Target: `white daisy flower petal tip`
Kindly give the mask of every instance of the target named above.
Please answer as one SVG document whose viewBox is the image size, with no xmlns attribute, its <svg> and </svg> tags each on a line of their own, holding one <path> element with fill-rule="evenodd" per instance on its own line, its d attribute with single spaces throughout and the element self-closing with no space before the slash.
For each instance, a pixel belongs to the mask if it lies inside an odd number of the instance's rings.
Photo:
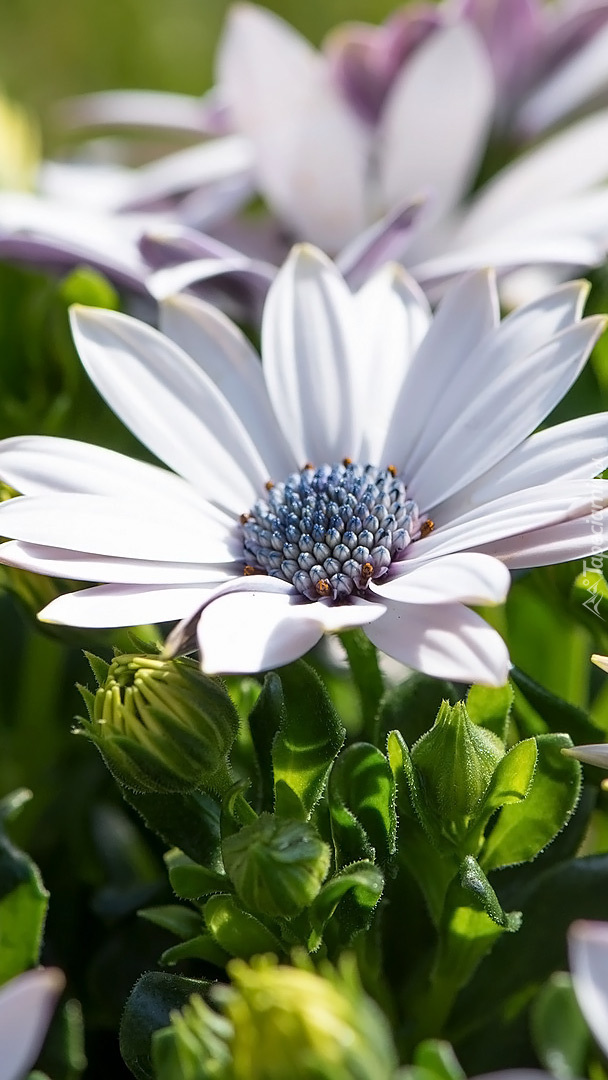
<svg viewBox="0 0 608 1080">
<path fill-rule="evenodd" d="M 601 327 L 595 319 L 582 319 L 581 285 L 564 285 L 500 321 L 493 272 L 480 270 L 450 290 L 435 316 L 404 270 L 380 269 L 360 291 L 353 292 L 328 257 L 307 243 L 296 247 L 272 284 L 263 315 L 262 364 L 238 329 L 207 305 L 191 297 L 163 305 L 161 334 L 130 317 L 98 309 L 73 310 L 76 344 L 90 377 L 115 412 L 171 471 L 66 440 L 10 439 L 0 444 L 0 475 L 26 494 L 0 505 L 0 535 L 7 537 L 5 563 L 46 574 L 56 566 L 96 585 L 55 599 L 40 616 L 48 621 L 92 628 L 180 620 L 167 642 L 168 654 L 198 647 L 206 672 L 253 672 L 289 662 L 309 650 L 323 635 L 359 626 L 377 646 L 412 668 L 457 681 L 504 685 L 511 661 L 498 633 L 468 607 L 503 603 L 510 584 L 509 568 L 579 558 L 598 546 L 590 515 L 608 503 L 608 482 L 596 478 L 598 453 L 608 453 L 608 435 L 601 416 L 584 421 L 574 454 L 571 424 L 532 434 L 576 378 Z"/>
<path fill-rule="evenodd" d="M 3 1080 L 23 1080 L 37 1059 L 57 1001 L 65 985 L 65 978 L 60 970 L 52 968 L 43 968 L 26 972 L 12 979 L 0 989 L 0 1056 Z"/>
<path fill-rule="evenodd" d="M 608 1053 L 608 923 L 579 920 L 570 927 L 568 938 L 570 965 L 577 1000 L 585 1019 L 604 1054 Z"/>
</svg>

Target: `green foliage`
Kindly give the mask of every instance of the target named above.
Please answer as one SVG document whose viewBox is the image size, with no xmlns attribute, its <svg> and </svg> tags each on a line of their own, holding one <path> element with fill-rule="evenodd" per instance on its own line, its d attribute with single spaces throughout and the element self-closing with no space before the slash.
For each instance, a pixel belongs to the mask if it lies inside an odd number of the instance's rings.
<svg viewBox="0 0 608 1080">
<path fill-rule="evenodd" d="M 570 976 L 563 972 L 556 972 L 541 989 L 531 1008 L 531 1029 L 536 1052 L 543 1067 L 558 1080 L 572 1080 L 583 1075 L 590 1040 L 588 1029 L 577 1002 Z"/>
<path fill-rule="evenodd" d="M 13 845 L 6 834 L 6 824 L 14 818 L 31 796 L 30 792 L 18 791 L 0 801 L 0 985 L 38 963 L 48 903 L 48 893 L 44 887 L 38 870 L 30 858 Z"/>
<path fill-rule="evenodd" d="M 154 1075 L 151 1058 L 151 1041 L 154 1032 L 168 1024 L 172 1010 L 177 1010 L 184 1006 L 193 993 L 201 993 L 209 983 L 163 972 L 148 972 L 141 977 L 133 989 L 125 1007 L 120 1028 L 120 1050 L 125 1062 L 137 1080 L 153 1080 Z"/>
</svg>

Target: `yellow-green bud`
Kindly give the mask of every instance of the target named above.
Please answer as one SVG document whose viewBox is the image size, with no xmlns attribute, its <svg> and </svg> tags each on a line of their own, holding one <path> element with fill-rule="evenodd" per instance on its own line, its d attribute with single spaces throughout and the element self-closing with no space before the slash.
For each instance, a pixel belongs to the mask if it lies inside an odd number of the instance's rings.
<svg viewBox="0 0 608 1080">
<path fill-rule="evenodd" d="M 273 958 L 257 957 L 248 965 L 242 961 L 232 961 L 228 968 L 234 988 L 225 992 L 224 1012 L 233 1024 L 231 1080 L 389 1080 L 396 1066 L 393 1044 L 387 1022 L 378 1007 L 362 993 L 354 963 L 344 963 L 339 973 L 326 965 L 320 974 L 298 967 L 278 966 Z"/>
<path fill-rule="evenodd" d="M 188 659 L 163 659 L 156 655 L 125 654 L 116 657 L 109 666 L 95 657 L 88 657 L 100 687 L 95 694 L 80 688 L 90 717 L 81 721 L 81 730 L 95 743 L 115 777 L 126 786 L 136 791 L 165 793 L 189 791 L 203 787 L 218 791 L 224 790 L 230 783 L 227 758 L 238 729 L 238 718 L 234 707 L 224 688 L 218 681 L 203 675 L 196 663 Z"/>
<path fill-rule="evenodd" d="M 170 1027 L 157 1031 L 152 1038 L 152 1056 L 155 1080 L 207 1080 L 211 1077 L 228 1078 L 231 1074 L 230 1068 L 231 1056 L 228 1043 L 232 1033 L 232 1027 L 229 1021 L 212 1010 L 199 995 L 194 994 L 181 1011 L 175 1010 L 170 1013 L 171 1023 Z"/>
<path fill-rule="evenodd" d="M 483 798 L 495 770 L 505 751 L 503 743 L 496 735 L 470 720 L 464 702 L 459 702 L 453 706 L 443 702 L 438 713 L 434 726 L 421 737 L 412 749 L 412 759 L 418 774 L 427 808 L 447 837 L 457 840 L 465 834 L 471 817 Z"/>
<path fill-rule="evenodd" d="M 225 868 L 233 883 L 239 897 L 247 909 L 275 917 L 293 917 L 314 900 L 329 868 L 330 852 L 313 827 L 305 822 L 277 817 L 264 812 L 257 820 L 226 839 L 223 845 L 223 857 Z"/>
<path fill-rule="evenodd" d="M 0 97 L 0 189 L 11 190 L 26 190 L 33 187 L 41 156 L 40 134 L 35 120 L 24 107 L 12 101 L 2 93 Z"/>
</svg>

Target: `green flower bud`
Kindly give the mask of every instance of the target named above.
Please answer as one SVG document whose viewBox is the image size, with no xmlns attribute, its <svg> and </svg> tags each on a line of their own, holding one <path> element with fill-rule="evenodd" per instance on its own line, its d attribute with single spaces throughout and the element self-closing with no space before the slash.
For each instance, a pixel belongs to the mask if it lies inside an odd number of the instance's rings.
<svg viewBox="0 0 608 1080">
<path fill-rule="evenodd" d="M 446 836 L 455 840 L 462 838 L 476 809 L 484 796 L 495 770 L 505 751 L 502 741 L 492 732 L 470 721 L 464 701 L 451 706 L 444 701 L 439 710 L 434 726 L 421 737 L 413 747 L 411 756 L 421 782 L 422 791 L 427 808 Z"/>
<path fill-rule="evenodd" d="M 300 821 L 276 817 L 264 812 L 257 820 L 226 839 L 223 845 L 223 857 L 225 868 L 233 882 L 237 893 L 246 908 L 274 917 L 291 918 L 312 902 L 318 893 L 329 867 L 330 850 L 311 825 Z"/>
<path fill-rule="evenodd" d="M 347 958 L 338 972 L 325 964 L 319 974 L 301 967 L 278 966 L 274 958 L 257 957 L 248 965 L 242 961 L 232 961 L 228 967 L 233 986 L 223 992 L 224 1012 L 232 1023 L 234 1031 L 231 1043 L 233 1062 L 229 1080 L 352 1080 L 390 1080 L 396 1066 L 394 1049 L 388 1025 L 381 1011 L 362 991 L 354 962 Z"/>
<path fill-rule="evenodd" d="M 156 655 L 118 655 L 110 665 L 94 657 L 88 657 L 100 687 L 95 694 L 80 687 L 89 715 L 88 720 L 81 720 L 81 731 L 95 743 L 113 774 L 119 782 L 136 791 L 165 793 L 189 791 L 200 788 L 222 791 L 233 782 L 229 776 L 227 758 L 238 729 L 238 718 L 233 705 L 221 683 L 202 674 L 197 664 L 189 659 L 165 660 Z"/>
</svg>

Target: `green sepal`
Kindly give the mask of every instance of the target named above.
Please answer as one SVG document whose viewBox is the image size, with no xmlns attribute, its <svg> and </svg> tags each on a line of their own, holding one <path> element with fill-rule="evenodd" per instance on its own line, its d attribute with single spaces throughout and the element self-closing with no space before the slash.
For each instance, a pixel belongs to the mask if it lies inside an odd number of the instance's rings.
<svg viewBox="0 0 608 1080">
<path fill-rule="evenodd" d="M 127 1066 L 138 1080 L 155 1080 L 151 1059 L 151 1042 L 154 1032 L 169 1025 L 171 1012 L 182 1008 L 193 993 L 201 993 L 210 985 L 207 981 L 194 979 L 163 972 L 148 972 L 138 980 L 127 1001 L 122 1018 L 119 1037 L 121 1054 Z"/>
<path fill-rule="evenodd" d="M 498 868 L 532 860 L 545 848 L 566 825 L 578 802 L 581 786 L 581 767 L 577 761 L 562 754 L 561 749 L 573 745 L 568 735 L 551 733 L 536 737 L 537 751 L 537 764 L 528 793 L 523 800 L 504 805 L 479 855 L 479 862 L 486 873 Z"/>
<path fill-rule="evenodd" d="M 530 1028 L 535 1051 L 543 1067 L 558 1080 L 572 1080 L 585 1074 L 585 1064 L 591 1040 L 588 1027 L 583 1017 L 574 992 L 571 976 L 563 972 L 555 972 L 542 988 L 532 1005 L 530 1015 Z"/>
<path fill-rule="evenodd" d="M 5 823 L 15 817 L 31 797 L 31 793 L 21 788 L 0 801 L 0 985 L 26 970 L 38 965 L 49 896 L 36 866 L 30 858 L 12 844 L 5 832 Z"/>
<path fill-rule="evenodd" d="M 453 704 L 458 700 L 455 688 L 451 683 L 418 673 L 413 673 L 405 681 L 389 689 L 384 696 L 380 704 L 376 724 L 378 737 L 375 741 L 379 743 L 386 733 L 394 729 L 399 731 L 407 744 L 411 746 L 432 726 L 442 701 L 446 700 Z"/>
<path fill-rule="evenodd" d="M 99 687 L 103 686 L 106 682 L 110 668 L 110 664 L 101 658 L 84 649 L 84 654 L 88 662 L 97 683 Z"/>
<path fill-rule="evenodd" d="M 338 919 L 341 944 L 346 945 L 359 932 L 369 926 L 375 908 L 382 894 L 384 886 L 384 878 L 380 870 L 369 861 L 361 861 L 345 868 L 333 876 L 324 884 L 315 900 L 309 909 L 309 917 L 312 930 L 308 940 L 308 947 L 311 952 L 316 951 L 320 945 L 329 922 L 334 916 Z M 350 901 L 344 912 L 340 909 L 345 901 Z M 345 915 L 343 927 L 341 918 L 341 914 Z"/>
<path fill-rule="evenodd" d="M 141 909 L 137 913 L 139 917 L 172 933 L 183 940 L 187 940 L 198 933 L 202 924 L 202 920 L 200 912 L 184 905 L 170 904 Z"/>
<path fill-rule="evenodd" d="M 208 900 L 203 909 L 203 914 L 207 927 L 217 944 L 231 956 L 247 960 L 252 956 L 259 953 L 270 952 L 281 955 L 284 951 L 280 941 L 266 926 L 251 914 L 245 911 L 234 897 L 229 895 L 217 895 Z"/>
<path fill-rule="evenodd" d="M 210 869 L 195 862 L 178 849 L 173 849 L 164 855 L 171 886 L 176 895 L 182 899 L 196 899 L 213 893 L 230 891 L 231 887 L 228 879 L 224 873 Z"/>
<path fill-rule="evenodd" d="M 350 745 L 339 754 L 331 770 L 328 786 L 328 799 L 337 866 L 341 867 L 362 859 L 375 859 L 384 863 L 396 850 L 396 782 L 388 760 L 380 750 L 368 743 L 356 743 Z"/>
<path fill-rule="evenodd" d="M 273 740 L 272 749 L 272 760 L 275 788 L 281 780 L 297 795 L 302 805 L 305 816 L 309 816 L 324 791 L 329 771 L 333 761 L 344 742 L 345 730 L 322 681 L 313 669 L 301 660 L 282 669 L 280 677 L 283 695 L 283 706 L 279 728 Z M 289 816 L 294 816 L 292 805 Z"/>
<path fill-rule="evenodd" d="M 476 685 L 471 687 L 467 696 L 466 706 L 469 719 L 480 726 L 494 733 L 502 742 L 506 742 L 510 714 L 513 701 L 513 688 L 508 682 L 504 687 L 487 687 Z"/>
</svg>

